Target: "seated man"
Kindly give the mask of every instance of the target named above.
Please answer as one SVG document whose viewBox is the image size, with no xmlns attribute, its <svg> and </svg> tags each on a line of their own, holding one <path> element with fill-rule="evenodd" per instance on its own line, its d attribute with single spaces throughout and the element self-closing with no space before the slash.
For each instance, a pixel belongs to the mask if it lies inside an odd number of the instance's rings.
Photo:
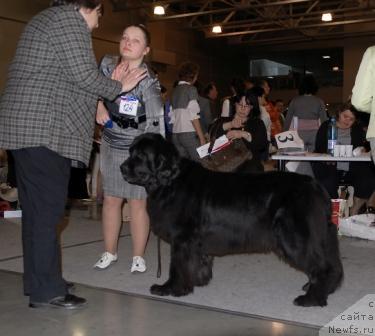
<svg viewBox="0 0 375 336">
<path fill-rule="evenodd" d="M 368 201 L 375 189 L 375 166 L 370 162 L 313 162 L 313 169 L 315 176 L 328 192 L 332 198 L 338 198 L 337 190 L 340 183 L 351 184 L 354 188 L 354 207 L 352 214 L 356 213 L 361 205 L 367 202 L 367 206 L 375 207 Z M 339 110 L 336 117 L 337 122 L 338 134 L 337 144 L 342 145 L 353 145 L 353 148 L 362 147 L 369 149 L 369 145 L 366 140 L 364 128 L 357 122 L 357 112 L 351 104 L 343 104 Z M 329 121 L 324 121 L 317 132 L 315 148 L 316 152 L 323 153 L 327 153 L 327 133 Z"/>
</svg>

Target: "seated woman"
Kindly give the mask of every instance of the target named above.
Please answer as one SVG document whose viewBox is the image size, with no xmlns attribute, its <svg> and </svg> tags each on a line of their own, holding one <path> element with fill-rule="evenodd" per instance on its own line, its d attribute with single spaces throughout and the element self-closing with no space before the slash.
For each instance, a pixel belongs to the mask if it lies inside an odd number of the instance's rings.
<svg viewBox="0 0 375 336">
<path fill-rule="evenodd" d="M 338 198 L 338 194 L 337 190 L 340 183 L 351 184 L 354 188 L 354 204 L 362 204 L 370 198 L 375 189 L 375 166 L 370 162 L 314 162 L 313 167 L 315 176 L 326 189 L 332 198 Z M 338 134 L 337 145 L 353 145 L 353 148 L 362 147 L 369 149 L 369 145 L 366 141 L 365 132 L 363 128 L 357 121 L 357 112 L 351 104 L 347 103 L 342 105 L 336 116 L 337 120 L 336 124 L 338 129 Z M 325 121 L 320 127 L 317 133 L 315 147 L 316 152 L 323 153 L 327 153 L 327 133 L 329 121 Z M 356 213 L 355 209 L 352 213 Z"/>
<path fill-rule="evenodd" d="M 252 159 L 239 167 L 238 171 L 244 172 L 255 171 L 263 171 L 264 169 L 261 160 L 262 155 L 268 150 L 268 143 L 266 129 L 264 124 L 260 117 L 260 111 L 257 97 L 253 94 L 248 92 L 245 94 L 234 96 L 234 105 L 235 111 L 234 115 L 227 117 L 221 117 L 220 119 L 222 126 L 217 132 L 216 137 L 226 134 L 229 140 L 238 139 L 242 139 L 248 148 L 252 153 Z"/>
</svg>

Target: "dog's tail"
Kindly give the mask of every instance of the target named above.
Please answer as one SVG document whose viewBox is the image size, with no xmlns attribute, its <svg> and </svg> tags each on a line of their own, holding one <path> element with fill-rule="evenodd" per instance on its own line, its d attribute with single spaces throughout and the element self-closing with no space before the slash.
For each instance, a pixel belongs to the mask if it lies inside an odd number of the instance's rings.
<svg viewBox="0 0 375 336">
<path fill-rule="evenodd" d="M 324 207 L 324 212 L 328 228 L 334 225 L 337 229 L 337 226 L 332 223 L 332 215 L 331 200 L 330 196 L 324 187 L 323 187 L 316 181 L 314 181 L 314 187 L 318 198 L 322 203 L 323 209 Z"/>
<path fill-rule="evenodd" d="M 343 266 L 341 260 L 337 235 L 337 226 L 333 224 L 329 226 L 328 230 L 327 249 L 326 249 L 328 265 L 327 286 L 327 293 L 330 294 L 334 292 L 341 284 L 343 280 L 344 276 Z"/>
<path fill-rule="evenodd" d="M 332 214 L 331 199 L 327 191 L 318 183 L 316 183 L 316 187 L 320 196 L 319 198 L 322 203 L 323 201 L 324 212 L 327 225 L 326 226 L 326 244 L 325 249 L 327 264 L 327 293 L 329 294 L 334 292 L 338 288 L 339 288 L 343 280 L 344 276 L 343 266 L 341 260 L 339 248 L 338 233 L 337 226 L 332 221 Z"/>
</svg>

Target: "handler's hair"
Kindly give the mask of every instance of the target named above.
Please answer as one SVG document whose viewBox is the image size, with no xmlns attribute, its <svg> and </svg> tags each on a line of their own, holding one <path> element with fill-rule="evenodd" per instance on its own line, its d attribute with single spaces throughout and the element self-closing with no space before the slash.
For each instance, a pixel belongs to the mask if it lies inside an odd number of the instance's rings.
<svg viewBox="0 0 375 336">
<path fill-rule="evenodd" d="M 50 2 L 50 6 L 59 6 L 71 4 L 76 5 L 81 8 L 82 7 L 93 9 L 99 6 L 100 5 L 102 5 L 103 8 L 102 1 L 103 0 L 53 0 Z"/>
</svg>

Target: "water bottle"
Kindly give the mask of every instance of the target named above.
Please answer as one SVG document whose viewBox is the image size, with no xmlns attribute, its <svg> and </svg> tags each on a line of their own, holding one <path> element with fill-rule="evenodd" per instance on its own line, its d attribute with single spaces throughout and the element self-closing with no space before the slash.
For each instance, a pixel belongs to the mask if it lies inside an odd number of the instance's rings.
<svg viewBox="0 0 375 336">
<path fill-rule="evenodd" d="M 327 149 L 327 153 L 333 156 L 334 154 L 334 146 L 336 145 L 337 141 L 337 136 L 338 132 L 337 130 L 336 121 L 335 117 L 331 117 L 329 122 L 328 129 L 328 135 L 327 133 L 328 138 Z"/>
<path fill-rule="evenodd" d="M 295 131 L 298 131 L 298 117 L 296 116 L 294 116 L 292 121 L 292 125 L 291 129 Z"/>
</svg>

